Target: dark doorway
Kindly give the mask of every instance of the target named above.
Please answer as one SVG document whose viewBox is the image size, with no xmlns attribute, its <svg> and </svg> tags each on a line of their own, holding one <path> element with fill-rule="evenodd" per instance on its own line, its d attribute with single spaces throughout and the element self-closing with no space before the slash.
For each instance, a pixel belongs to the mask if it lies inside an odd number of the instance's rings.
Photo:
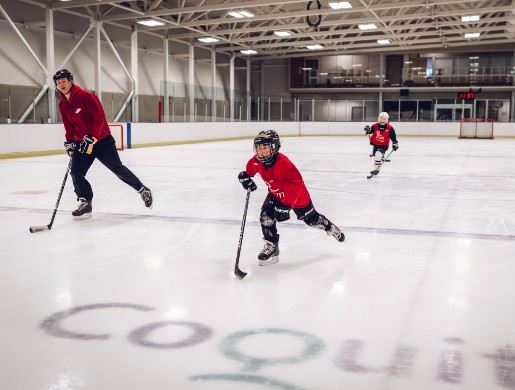
<svg viewBox="0 0 515 390">
<path fill-rule="evenodd" d="M 403 59 L 403 55 L 386 55 L 386 79 L 385 84 L 392 85 L 402 85 L 402 75 Z"/>
</svg>

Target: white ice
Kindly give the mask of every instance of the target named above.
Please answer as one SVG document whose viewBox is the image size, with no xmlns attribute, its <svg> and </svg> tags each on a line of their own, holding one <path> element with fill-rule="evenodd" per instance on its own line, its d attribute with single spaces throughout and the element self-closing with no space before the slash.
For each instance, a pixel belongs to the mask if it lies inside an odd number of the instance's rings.
<svg viewBox="0 0 515 390">
<path fill-rule="evenodd" d="M 253 152 L 251 139 L 121 151 L 122 161 L 154 191 L 154 209 L 146 209 L 138 195 L 97 161 L 87 175 L 94 189 L 93 218 L 75 222 L 70 215 L 76 204 L 71 181 L 67 183 L 52 231 L 30 235 L 28 226 L 48 224 L 67 165 L 66 155 L 0 160 L 0 390 L 324 389 L 465 389 L 470 390 L 515 389 L 515 185 L 513 140 L 470 140 L 400 137 L 400 147 L 376 178 L 365 179 L 373 165 L 366 137 L 304 137 L 283 139 L 282 151 L 300 168 L 316 208 L 343 229 L 347 238 L 343 244 L 295 219 L 279 224 L 281 254 L 279 264 L 259 268 L 256 257 L 263 245 L 258 218 L 266 187 L 257 177 L 258 190 L 251 195 L 240 265 L 248 274 L 244 280 L 234 279 L 233 270 L 246 196 L 236 178 Z"/>
</svg>

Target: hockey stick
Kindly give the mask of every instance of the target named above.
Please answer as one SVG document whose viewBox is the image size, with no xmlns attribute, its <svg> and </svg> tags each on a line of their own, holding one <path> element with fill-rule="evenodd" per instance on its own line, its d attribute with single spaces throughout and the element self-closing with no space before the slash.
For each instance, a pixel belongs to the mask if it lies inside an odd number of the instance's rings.
<svg viewBox="0 0 515 390">
<path fill-rule="evenodd" d="M 244 232 L 249 201 L 251 189 L 249 188 L 248 188 L 243 216 L 238 247 L 236 260 L 235 264 L 234 273 L 239 279 L 242 279 L 248 274 L 244 272 L 239 268 L 239 261 L 241 250 Z"/>
<path fill-rule="evenodd" d="M 381 164 L 376 170 L 377 172 L 373 174 L 367 175 L 367 179 L 371 179 L 374 176 L 378 174 L 382 166 Z M 394 150 L 392 149 L 386 156 L 384 160 L 384 162 L 389 161 L 388 158 L 393 152 Z"/>
<path fill-rule="evenodd" d="M 51 230 L 55 217 L 60 201 L 63 192 L 71 166 L 72 162 L 72 158 L 71 157 L 61 186 L 60 190 L 50 222 L 48 225 L 34 226 L 30 226 L 29 231 L 32 233 L 47 231 Z"/>
<path fill-rule="evenodd" d="M 394 150 L 392 149 L 384 159 L 383 162 L 390 162 L 391 160 L 390 161 L 389 157 L 393 152 Z"/>
</svg>

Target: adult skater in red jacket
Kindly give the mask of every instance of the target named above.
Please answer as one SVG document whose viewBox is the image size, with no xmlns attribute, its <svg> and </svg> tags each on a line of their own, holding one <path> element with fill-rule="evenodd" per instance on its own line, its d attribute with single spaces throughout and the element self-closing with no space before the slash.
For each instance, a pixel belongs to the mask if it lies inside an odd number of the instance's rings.
<svg viewBox="0 0 515 390">
<path fill-rule="evenodd" d="M 364 130 L 366 135 L 370 135 L 370 143 L 373 147 L 371 157 L 374 157 L 374 165 L 375 169 L 371 171 L 371 175 L 376 175 L 379 173 L 379 169 L 383 162 L 384 156 L 389 147 L 390 139 L 392 142 L 392 148 L 395 152 L 399 147 L 395 131 L 393 127 L 389 122 L 389 114 L 386 112 L 381 112 L 378 117 L 378 121 L 371 126 L 365 126 Z"/>
<path fill-rule="evenodd" d="M 83 219 L 91 217 L 93 193 L 90 183 L 84 178 L 96 158 L 101 162 L 120 179 L 138 192 L 147 207 L 152 207 L 153 198 L 151 190 L 147 187 L 126 167 L 122 164 L 107 122 L 103 108 L 97 96 L 74 85 L 72 72 L 62 68 L 54 74 L 53 79 L 61 96 L 59 106 L 65 130 L 65 149 L 72 159 L 71 174 L 77 199 L 79 203 L 77 209 L 72 212 L 74 219 Z"/>
<path fill-rule="evenodd" d="M 343 242 L 345 237 L 341 230 L 331 222 L 323 215 L 319 214 L 314 207 L 299 170 L 285 155 L 279 152 L 281 144 L 278 134 L 273 130 L 268 130 L 259 133 L 254 140 L 255 155 L 249 160 L 246 166 L 246 170 L 239 173 L 238 178 L 244 189 L 254 191 L 257 187 L 252 178 L 258 172 L 268 188 L 268 194 L 261 208 L 260 221 L 265 243 L 263 250 L 258 255 L 259 265 L 275 264 L 278 260 L 279 250 L 279 235 L 277 231 L 276 222 L 287 221 L 290 217 L 289 213 L 292 208 L 298 219 L 304 221 L 307 225 L 324 230 L 338 241 Z"/>
</svg>

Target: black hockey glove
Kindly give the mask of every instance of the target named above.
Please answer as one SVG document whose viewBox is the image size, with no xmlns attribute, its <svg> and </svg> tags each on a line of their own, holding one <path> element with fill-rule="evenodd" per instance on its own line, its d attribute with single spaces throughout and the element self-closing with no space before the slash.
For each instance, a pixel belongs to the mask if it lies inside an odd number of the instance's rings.
<svg viewBox="0 0 515 390">
<path fill-rule="evenodd" d="M 64 145 L 66 153 L 71 157 L 77 149 L 78 148 L 78 144 L 75 142 L 64 142 Z"/>
<path fill-rule="evenodd" d="M 282 205 L 276 205 L 274 211 L 274 218 L 275 218 L 277 222 L 282 222 L 288 220 L 290 217 L 290 207 Z"/>
<path fill-rule="evenodd" d="M 97 142 L 97 138 L 87 135 L 85 135 L 83 140 L 80 144 L 78 149 L 80 153 L 87 154 L 91 154 L 93 151 L 94 144 Z"/>
<path fill-rule="evenodd" d="M 247 190 L 250 188 L 251 191 L 256 191 L 257 187 L 255 183 L 252 179 L 247 173 L 246 171 L 243 171 L 239 173 L 238 178 L 244 189 Z"/>
<path fill-rule="evenodd" d="M 392 146 L 393 151 L 397 151 L 399 147 L 398 143 L 393 143 Z"/>
<path fill-rule="evenodd" d="M 366 135 L 371 133 L 372 131 L 371 132 L 371 127 L 368 125 L 367 124 L 364 128 L 365 133 Z"/>
</svg>

